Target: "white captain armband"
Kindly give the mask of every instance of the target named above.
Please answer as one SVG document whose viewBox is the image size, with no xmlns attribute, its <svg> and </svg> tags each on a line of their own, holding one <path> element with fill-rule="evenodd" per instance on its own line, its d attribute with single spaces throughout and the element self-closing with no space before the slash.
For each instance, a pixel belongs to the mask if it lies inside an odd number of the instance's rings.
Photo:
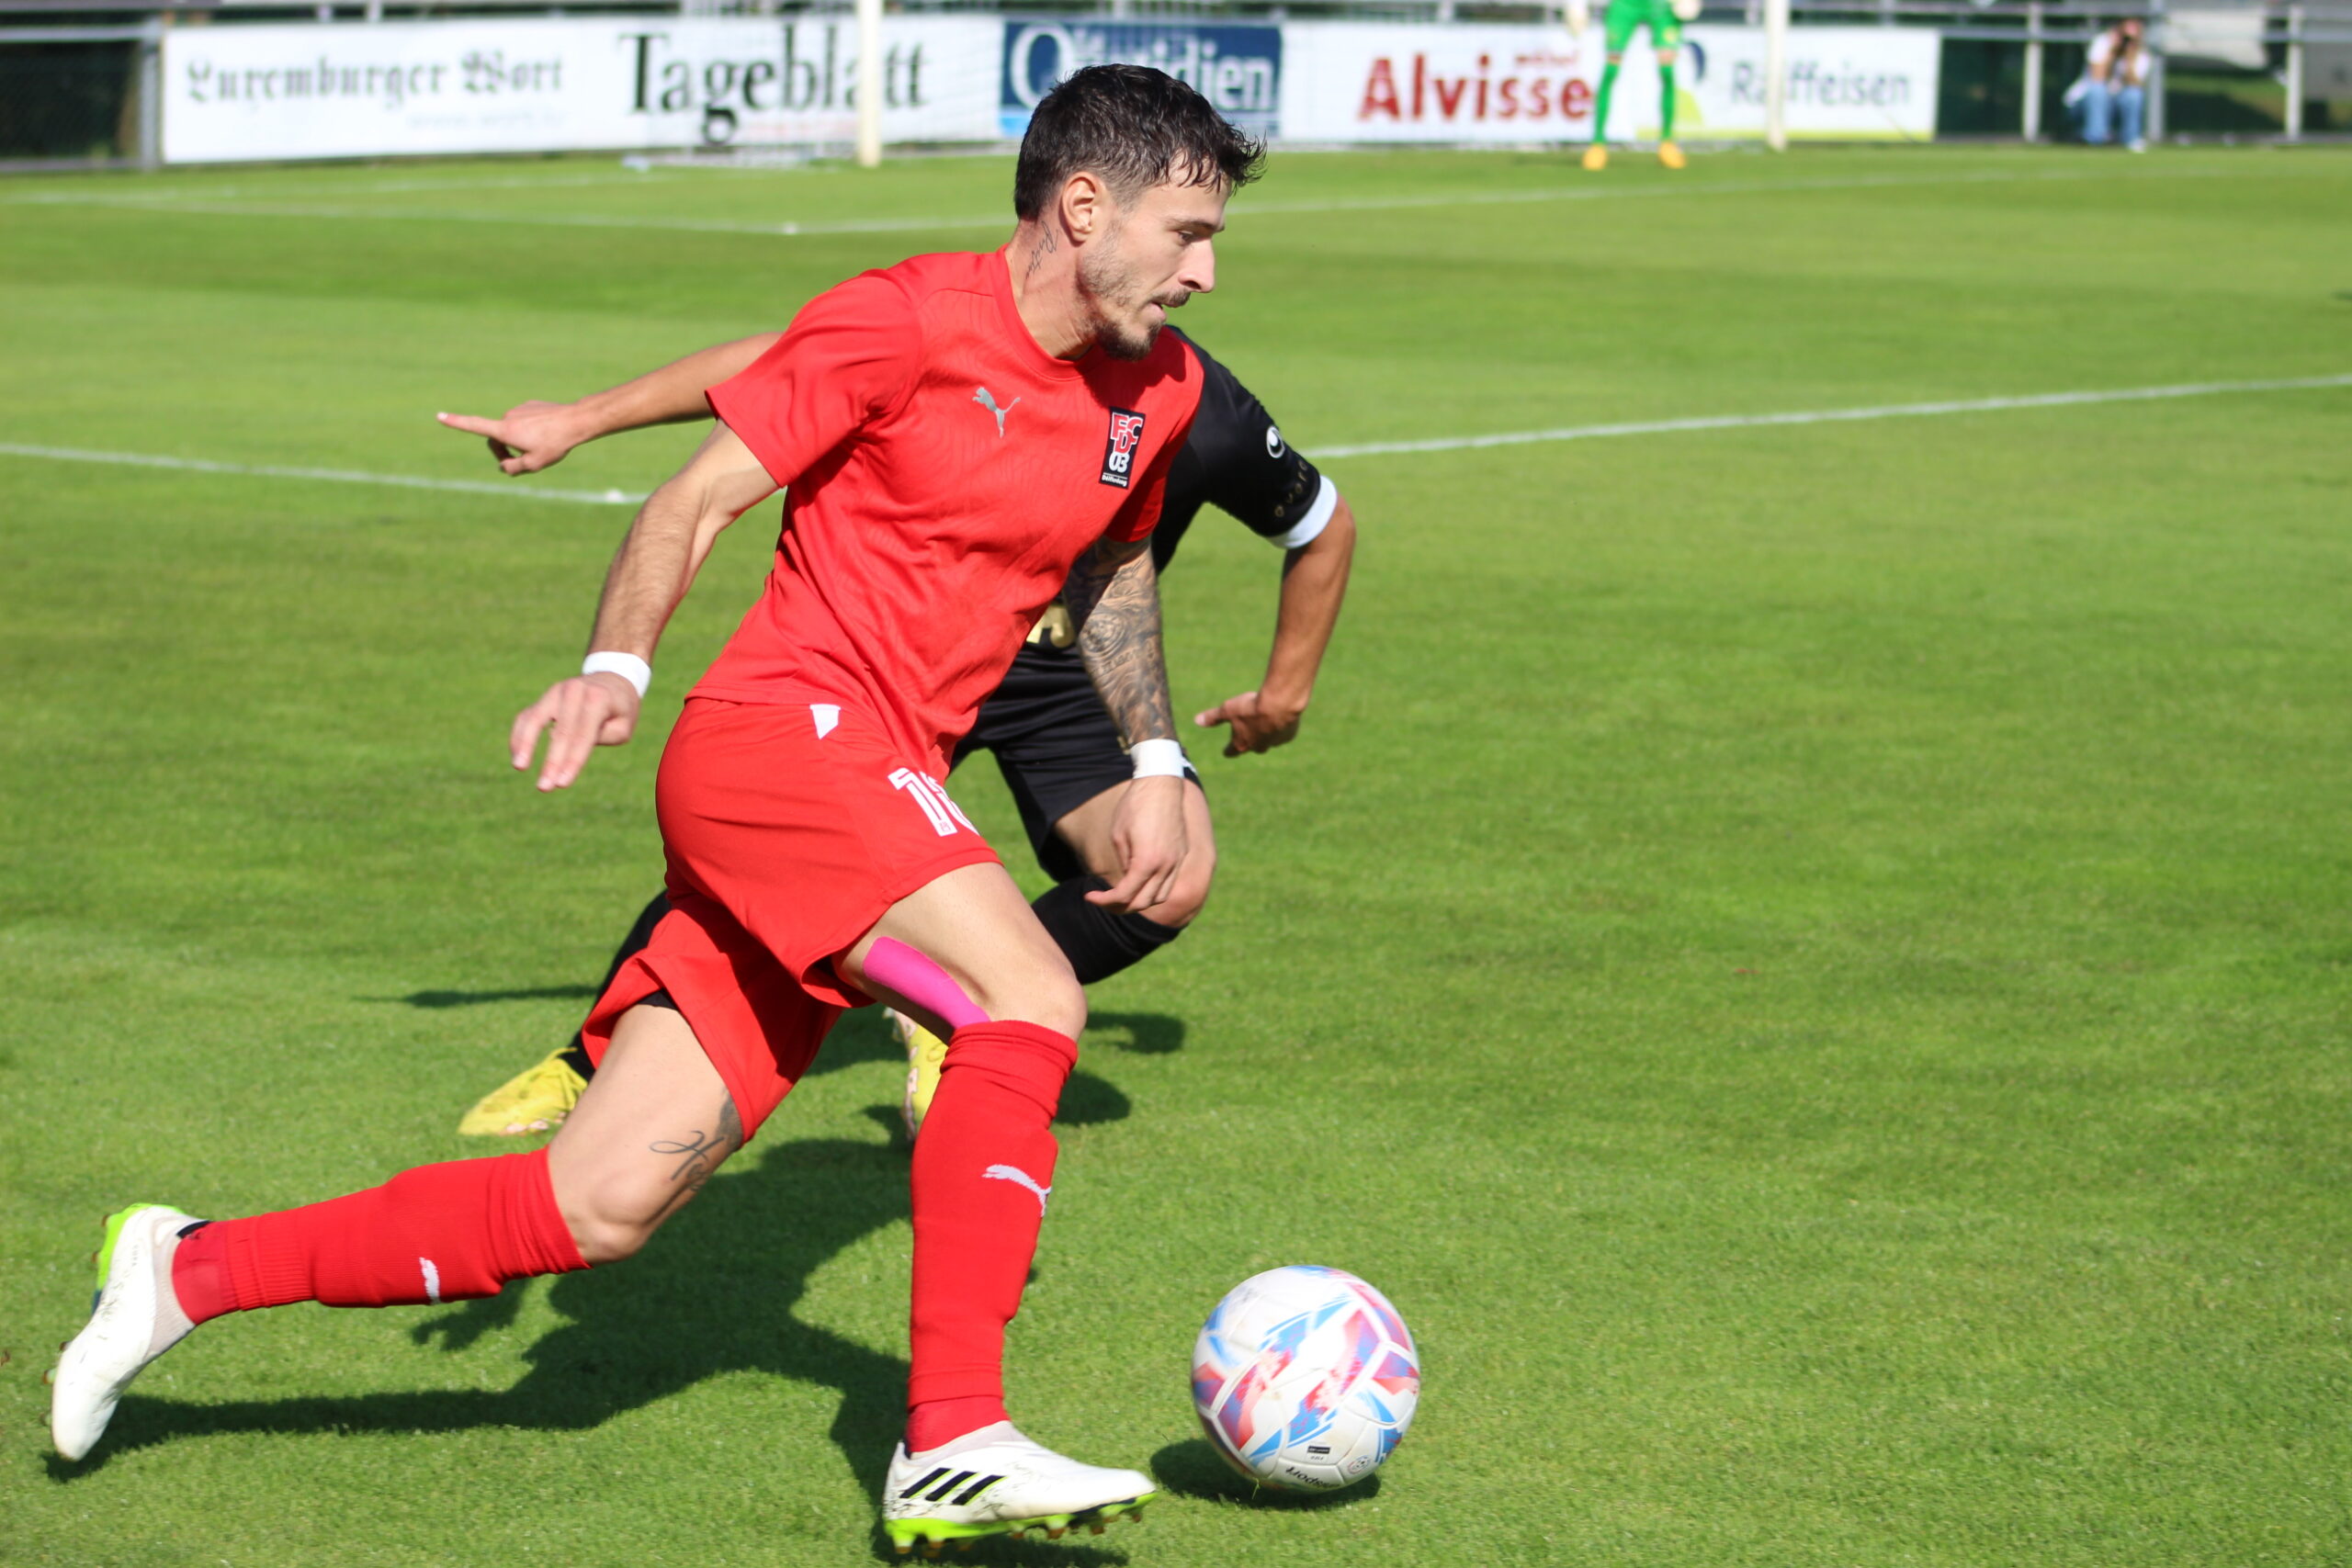
<svg viewBox="0 0 2352 1568">
<path fill-rule="evenodd" d="M 1130 750 L 1133 779 L 1159 776 L 1184 776 L 1190 767 L 1181 742 L 1172 739 L 1153 739 L 1137 741 Z"/>
<path fill-rule="evenodd" d="M 651 668 L 646 660 L 633 654 L 616 651 L 599 651 L 589 654 L 583 660 L 581 672 L 583 676 L 600 673 L 613 673 L 628 681 L 635 689 L 639 697 L 643 698 L 650 686 Z"/>
<path fill-rule="evenodd" d="M 1270 543 L 1285 549 L 1300 548 L 1310 543 L 1323 532 L 1336 511 L 1340 497 L 1336 487 L 1328 475 L 1319 477 L 1319 488 L 1316 497 L 1299 521 L 1287 533 L 1269 538 Z"/>
</svg>

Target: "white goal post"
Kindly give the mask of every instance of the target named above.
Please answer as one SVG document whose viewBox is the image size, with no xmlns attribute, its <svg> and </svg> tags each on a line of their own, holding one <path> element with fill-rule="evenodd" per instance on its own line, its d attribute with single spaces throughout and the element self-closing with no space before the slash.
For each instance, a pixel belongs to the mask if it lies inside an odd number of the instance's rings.
<svg viewBox="0 0 2352 1568">
<path fill-rule="evenodd" d="M 885 91 L 882 32 L 883 0 L 856 0 L 855 12 L 858 46 L 856 163 L 866 168 L 877 167 L 882 160 L 882 112 Z"/>
</svg>

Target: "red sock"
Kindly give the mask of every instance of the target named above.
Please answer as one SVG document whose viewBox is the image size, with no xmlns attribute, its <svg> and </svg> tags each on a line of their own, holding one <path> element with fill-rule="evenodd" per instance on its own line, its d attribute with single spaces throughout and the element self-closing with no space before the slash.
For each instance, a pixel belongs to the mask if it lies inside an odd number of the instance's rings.
<svg viewBox="0 0 2352 1568">
<path fill-rule="evenodd" d="M 494 1295 L 509 1279 L 574 1270 L 586 1267 L 554 1201 L 544 1149 L 531 1153 L 426 1166 L 405 1171 L 383 1186 L 306 1207 L 205 1225 L 182 1240 L 175 1255 L 173 1282 L 184 1312 L 198 1324 L 220 1314 L 311 1300 L 336 1306 L 417 1304 Z"/>
<path fill-rule="evenodd" d="M 914 1231 L 909 1450 L 924 1450 L 1005 1417 L 1001 1367 L 1005 1325 L 1015 1316 L 1035 1252 L 1057 1150 L 1049 1124 L 1078 1050 L 1069 1037 L 1035 1024 L 1011 1021 L 971 1024 L 956 1031 L 913 1156 L 912 1202 Z"/>
<path fill-rule="evenodd" d="M 910 1408 L 905 1443 L 909 1455 L 919 1455 L 979 1428 L 1009 1419 L 1003 1400 L 994 1395 L 927 1401 Z"/>
</svg>

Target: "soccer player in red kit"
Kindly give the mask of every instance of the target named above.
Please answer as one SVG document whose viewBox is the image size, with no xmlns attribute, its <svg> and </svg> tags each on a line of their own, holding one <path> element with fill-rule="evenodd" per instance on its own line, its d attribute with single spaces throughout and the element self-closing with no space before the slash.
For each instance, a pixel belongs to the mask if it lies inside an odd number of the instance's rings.
<svg viewBox="0 0 2352 1568">
<path fill-rule="evenodd" d="M 1059 594 L 1136 766 L 1113 829 L 1124 874 L 1096 898 L 1116 908 L 1161 899 L 1184 857 L 1182 761 L 1167 695 L 1148 536 L 1201 392 L 1199 362 L 1164 326 L 1169 310 L 1214 286 L 1213 242 L 1230 190 L 1255 175 L 1261 150 L 1176 79 L 1141 66 L 1083 70 L 1039 104 L 1015 173 L 1016 233 L 998 253 L 922 256 L 846 281 L 807 305 L 773 351 L 709 395 L 719 426 L 640 512 L 608 573 L 584 670 L 519 715 L 511 739 L 518 769 L 552 728 L 538 787 L 570 784 L 594 747 L 629 738 L 661 633 L 721 528 L 787 486 L 780 547 L 764 592 L 690 697 L 664 750 L 656 791 L 673 910 L 607 986 L 583 1032 L 601 1070 L 545 1151 L 413 1168 L 381 1187 L 301 1209 L 211 1224 L 161 1206 L 134 1206 L 109 1219 L 92 1321 L 68 1348 L 56 1374 L 51 1434 L 68 1460 L 88 1452 L 133 1375 L 197 1324 L 223 1314 L 311 1299 L 338 1306 L 424 1303 L 494 1294 L 507 1280 L 626 1258 L 750 1137 L 792 1087 L 842 1009 L 881 1000 L 951 1038 L 945 1066 L 912 1162 L 914 1246 L 908 1431 L 886 1483 L 883 1524 L 899 1549 L 1038 1527 L 1052 1533 L 1136 1510 L 1153 1487 L 1141 1472 L 1079 1464 L 1023 1438 L 1004 1411 L 1001 1359 L 1056 1178 L 1051 1121 L 1085 1015 L 1083 991 L 1000 863 L 940 785 L 950 753 L 1041 613 Z"/>
</svg>

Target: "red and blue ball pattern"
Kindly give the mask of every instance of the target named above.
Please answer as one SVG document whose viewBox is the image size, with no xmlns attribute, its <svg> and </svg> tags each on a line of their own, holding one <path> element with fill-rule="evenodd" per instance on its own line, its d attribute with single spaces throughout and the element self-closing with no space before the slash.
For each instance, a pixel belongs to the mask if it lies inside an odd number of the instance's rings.
<svg viewBox="0 0 2352 1568">
<path fill-rule="evenodd" d="M 1237 1286 L 1213 1311 L 1197 1338 L 1192 1368 L 1194 1404 L 1209 1441 L 1240 1473 L 1265 1485 L 1285 1490 L 1329 1491 L 1358 1482 L 1385 1461 L 1405 1434 L 1417 1407 L 1419 1387 L 1419 1358 L 1400 1314 L 1374 1287 L 1343 1269 L 1295 1264 L 1261 1273 Z"/>
</svg>

